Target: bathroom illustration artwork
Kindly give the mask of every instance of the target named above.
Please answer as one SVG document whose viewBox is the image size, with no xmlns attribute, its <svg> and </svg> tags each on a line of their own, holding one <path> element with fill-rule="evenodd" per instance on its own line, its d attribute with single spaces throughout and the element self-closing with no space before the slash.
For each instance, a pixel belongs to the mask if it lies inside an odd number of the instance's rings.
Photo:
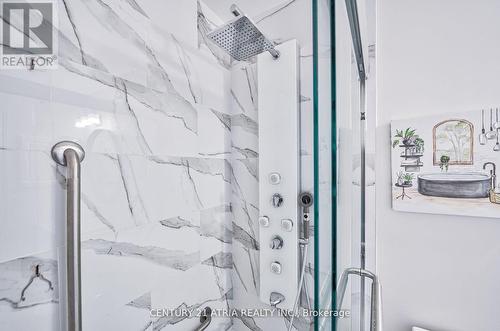
<svg viewBox="0 0 500 331">
<path fill-rule="evenodd" d="M 475 111 L 401 120 L 391 122 L 391 160 L 393 208 L 399 211 L 500 218 L 500 182 L 497 177 L 500 166 L 500 108 L 487 108 Z"/>
</svg>

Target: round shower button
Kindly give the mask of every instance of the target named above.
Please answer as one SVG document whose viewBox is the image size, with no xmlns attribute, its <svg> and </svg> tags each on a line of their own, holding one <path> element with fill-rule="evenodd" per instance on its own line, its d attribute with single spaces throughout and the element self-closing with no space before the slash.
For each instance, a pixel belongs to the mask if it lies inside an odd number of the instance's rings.
<svg viewBox="0 0 500 331">
<path fill-rule="evenodd" d="M 271 184 L 276 185 L 280 183 L 281 181 L 281 177 L 279 173 L 275 172 L 269 174 L 269 180 Z"/>
<path fill-rule="evenodd" d="M 263 227 L 268 227 L 269 225 L 269 218 L 266 216 L 263 216 L 259 217 L 259 224 Z"/>
<path fill-rule="evenodd" d="M 282 270 L 282 267 L 280 263 L 276 261 L 271 263 L 271 272 L 273 272 L 275 274 L 281 274 Z"/>
<path fill-rule="evenodd" d="M 289 219 L 284 219 L 282 220 L 281 221 L 281 226 L 283 230 L 287 232 L 291 232 L 293 228 L 293 221 Z"/>
</svg>

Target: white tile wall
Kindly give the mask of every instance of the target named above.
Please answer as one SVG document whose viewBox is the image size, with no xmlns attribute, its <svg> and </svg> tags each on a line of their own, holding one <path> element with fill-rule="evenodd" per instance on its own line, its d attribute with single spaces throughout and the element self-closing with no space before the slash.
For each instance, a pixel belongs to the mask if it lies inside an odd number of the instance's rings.
<svg viewBox="0 0 500 331">
<path fill-rule="evenodd" d="M 55 267 L 48 273 L 59 289 L 64 287 L 64 268 L 56 268 L 64 265 L 64 168 L 56 167 L 49 154 L 53 144 L 64 139 L 76 140 L 88 152 L 82 164 L 82 271 L 85 330 L 174 330 L 195 328 L 199 319 L 149 318 L 149 308 L 202 308 L 207 304 L 214 308 L 245 308 L 266 307 L 257 300 L 259 284 L 258 267 L 258 145 L 256 69 L 254 63 L 230 63 L 226 55 L 209 43 L 196 26 L 212 28 L 222 22 L 207 6 L 194 0 L 153 2 L 142 0 L 81 1 L 61 0 L 59 4 L 59 69 L 52 71 L 4 71 L 0 72 L 0 195 L 0 270 L 9 270 L 8 277 L 0 271 L 0 329 L 33 330 L 59 330 L 64 323 L 64 305 L 59 305 L 51 292 L 45 292 L 41 303 L 22 310 L 11 302 L 19 301 L 21 288 L 28 283 L 33 265 L 49 259 Z M 296 38 L 301 42 L 302 118 L 303 123 L 302 148 L 304 168 L 304 187 L 310 189 L 312 108 L 310 40 L 309 1 L 296 0 L 285 6 L 283 2 L 265 12 L 259 25 L 277 41 Z M 255 319 L 240 317 L 234 319 L 218 318 L 213 321 L 213 329 L 284 329 L 287 323 L 280 319 Z M 307 19 L 293 26 L 287 22 L 298 13 Z"/>
<path fill-rule="evenodd" d="M 56 167 L 50 156 L 50 147 L 59 140 L 67 139 L 79 142 L 88 153 L 82 164 L 82 277 L 84 330 L 161 330 L 185 321 L 197 326 L 198 320 L 164 322 L 150 318 L 149 308 L 175 308 L 183 305 L 227 307 L 232 285 L 228 272 L 232 265 L 230 248 L 231 230 L 229 214 L 230 190 L 230 73 L 206 47 L 198 51 L 197 1 L 167 1 L 154 5 L 146 1 L 60 1 L 59 69 L 45 72 L 4 71 L 0 73 L 0 94 L 3 102 L 0 117 L 0 329 L 35 330 L 59 330 L 64 323 L 64 305 L 58 305 L 59 298 L 46 290 L 34 306 L 21 309 L 20 294 L 41 257 L 39 252 L 60 252 L 60 261 L 64 261 L 64 167 Z M 54 253 L 52 270 L 45 275 L 59 287 L 64 288 L 64 267 L 58 272 L 58 254 Z M 228 318 L 216 320 L 220 328 L 228 328 Z M 30 288 L 28 300 L 34 300 L 41 296 Z M 33 289 L 41 292 L 39 281 L 35 279 Z"/>
</svg>

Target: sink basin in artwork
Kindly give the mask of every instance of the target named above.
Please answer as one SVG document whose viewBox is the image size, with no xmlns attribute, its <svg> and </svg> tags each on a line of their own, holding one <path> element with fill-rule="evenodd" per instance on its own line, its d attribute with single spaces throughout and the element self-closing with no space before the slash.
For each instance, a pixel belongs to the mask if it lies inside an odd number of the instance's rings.
<svg viewBox="0 0 500 331">
<path fill-rule="evenodd" d="M 431 173 L 418 175 L 418 192 L 421 194 L 430 196 L 454 198 L 488 198 L 491 185 L 491 177 L 489 174 L 478 172 L 448 172 L 444 173 Z"/>
</svg>

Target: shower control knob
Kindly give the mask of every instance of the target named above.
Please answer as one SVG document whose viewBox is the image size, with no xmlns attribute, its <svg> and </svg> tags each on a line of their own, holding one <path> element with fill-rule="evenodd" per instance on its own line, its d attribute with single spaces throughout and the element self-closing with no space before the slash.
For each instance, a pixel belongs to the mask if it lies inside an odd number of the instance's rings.
<svg viewBox="0 0 500 331">
<path fill-rule="evenodd" d="M 268 227 L 269 225 L 269 218 L 266 216 L 263 216 L 259 217 L 259 224 L 263 227 Z"/>
<path fill-rule="evenodd" d="M 270 244 L 270 248 L 272 249 L 276 249 L 277 250 L 282 248 L 283 246 L 283 239 L 279 236 L 274 236 L 271 240 Z"/>
<path fill-rule="evenodd" d="M 271 272 L 273 272 L 275 274 L 281 274 L 282 270 L 282 267 L 280 263 L 276 261 L 271 263 Z"/>
<path fill-rule="evenodd" d="M 283 230 L 287 232 L 291 232 L 293 228 L 293 221 L 289 219 L 284 219 L 282 220 L 281 221 L 281 226 Z"/>
<path fill-rule="evenodd" d="M 274 185 L 276 185 L 280 183 L 281 181 L 281 177 L 279 173 L 275 172 L 271 173 L 270 172 L 269 179 L 270 183 Z"/>
<path fill-rule="evenodd" d="M 276 208 L 280 207 L 283 203 L 283 198 L 281 194 L 277 193 L 273 195 L 271 201 L 273 206 Z"/>
</svg>

